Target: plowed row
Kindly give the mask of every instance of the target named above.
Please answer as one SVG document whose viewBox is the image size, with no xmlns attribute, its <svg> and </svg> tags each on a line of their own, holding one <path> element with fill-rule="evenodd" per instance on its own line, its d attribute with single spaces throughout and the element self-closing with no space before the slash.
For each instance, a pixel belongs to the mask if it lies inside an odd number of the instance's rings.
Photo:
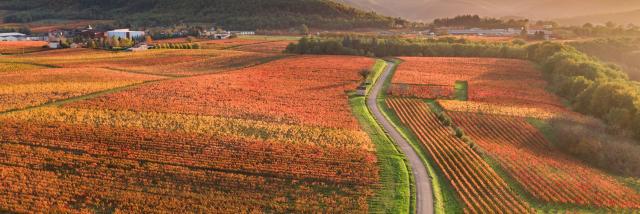
<svg viewBox="0 0 640 214">
<path fill-rule="evenodd" d="M 440 124 L 436 116 L 425 103 L 415 99 L 388 99 L 387 103 L 397 114 L 403 123 L 413 131 L 450 182 L 466 206 L 464 209 L 465 213 L 533 213 L 533 211 L 525 201 L 515 194 L 487 163 L 468 146 L 452 134 L 452 130 Z"/>
<path fill-rule="evenodd" d="M 632 189 L 621 184 L 613 178 L 608 176 L 604 173 L 591 168 L 550 148 L 548 143 L 536 128 L 526 122 L 524 118 L 514 117 L 455 112 L 449 112 L 457 125 L 461 126 L 475 141 L 479 145 L 493 157 L 497 159 L 503 167 L 523 185 L 525 189 L 537 198 L 547 202 L 556 203 L 565 203 L 594 206 L 608 208 L 625 208 L 640 209 L 640 195 Z"/>
</svg>

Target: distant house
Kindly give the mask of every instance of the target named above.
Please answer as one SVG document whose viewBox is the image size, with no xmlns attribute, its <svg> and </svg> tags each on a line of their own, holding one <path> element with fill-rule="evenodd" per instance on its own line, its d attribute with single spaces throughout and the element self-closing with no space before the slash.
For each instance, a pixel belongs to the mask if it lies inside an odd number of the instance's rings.
<svg viewBox="0 0 640 214">
<path fill-rule="evenodd" d="M 115 29 L 117 30 L 107 31 L 106 33 L 107 37 L 111 38 L 128 39 L 137 40 L 141 39 L 145 36 L 145 32 L 143 31 L 132 31 L 128 29 Z"/>
<path fill-rule="evenodd" d="M 150 47 L 145 43 L 142 43 L 138 44 L 131 48 L 127 49 L 129 51 L 135 52 L 144 51 L 148 50 Z"/>
<path fill-rule="evenodd" d="M 48 43 L 48 47 L 52 49 L 56 49 L 60 48 L 60 42 L 52 41 L 51 41 Z"/>
<path fill-rule="evenodd" d="M 92 26 L 88 26 L 88 28 L 81 31 L 80 34 L 82 37 L 90 39 L 103 38 L 104 36 L 104 32 L 93 29 L 93 27 Z"/>
<path fill-rule="evenodd" d="M 203 36 L 214 39 L 229 39 L 232 35 L 232 33 L 228 31 L 219 31 L 212 29 L 211 30 L 205 31 L 202 34 Z"/>
<path fill-rule="evenodd" d="M 49 39 L 50 42 L 51 40 L 51 38 L 60 38 L 62 37 L 71 38 L 77 35 L 79 31 L 75 30 L 63 29 L 57 29 L 55 30 L 49 31 L 48 35 Z"/>
<path fill-rule="evenodd" d="M 10 33 L 0 33 L 0 41 L 19 41 L 26 40 L 27 36 L 25 34 L 14 32 Z"/>
</svg>

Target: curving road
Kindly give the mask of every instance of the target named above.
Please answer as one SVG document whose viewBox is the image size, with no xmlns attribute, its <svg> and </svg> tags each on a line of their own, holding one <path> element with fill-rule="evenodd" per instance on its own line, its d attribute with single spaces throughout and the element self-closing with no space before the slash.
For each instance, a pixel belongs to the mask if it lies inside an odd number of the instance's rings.
<svg viewBox="0 0 640 214">
<path fill-rule="evenodd" d="M 367 99 L 367 105 L 372 114 L 392 139 L 400 148 L 407 158 L 411 167 L 413 174 L 416 187 L 416 213 L 421 214 L 434 214 L 434 204 L 431 179 L 427 171 L 425 166 L 416 152 L 412 147 L 395 128 L 392 124 L 382 113 L 377 104 L 378 95 L 380 94 L 384 84 L 389 78 L 390 78 L 394 63 L 387 62 L 386 67 L 373 87 Z"/>
</svg>

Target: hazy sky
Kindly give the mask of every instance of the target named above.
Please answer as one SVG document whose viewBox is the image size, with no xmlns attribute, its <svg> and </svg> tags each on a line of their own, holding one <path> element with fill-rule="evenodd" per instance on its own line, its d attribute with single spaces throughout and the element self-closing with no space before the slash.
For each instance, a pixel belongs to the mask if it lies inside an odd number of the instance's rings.
<svg viewBox="0 0 640 214">
<path fill-rule="evenodd" d="M 460 14 L 477 14 L 487 16 L 499 17 L 506 16 L 524 16 L 536 19 L 543 19 L 562 18 L 607 13 L 613 13 L 640 9 L 640 0 L 338 0 L 366 9 L 374 10 L 392 16 L 399 16 L 410 19 L 419 20 L 428 20 L 439 17 L 454 16 Z"/>
</svg>

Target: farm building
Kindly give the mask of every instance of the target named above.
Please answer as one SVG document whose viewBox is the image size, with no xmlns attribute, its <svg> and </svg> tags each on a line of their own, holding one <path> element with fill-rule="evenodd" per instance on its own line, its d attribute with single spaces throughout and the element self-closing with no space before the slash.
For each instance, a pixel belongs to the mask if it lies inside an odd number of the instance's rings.
<svg viewBox="0 0 640 214">
<path fill-rule="evenodd" d="M 60 48 L 60 42 L 56 42 L 50 41 L 47 46 L 52 49 L 55 49 Z"/>
<path fill-rule="evenodd" d="M 255 31 L 230 31 L 231 34 L 238 35 L 254 35 L 256 34 Z"/>
<path fill-rule="evenodd" d="M 115 29 L 117 30 L 107 31 L 106 33 L 108 38 L 113 38 L 113 37 L 121 39 L 131 39 L 133 40 L 137 39 L 141 39 L 145 36 L 145 32 L 143 31 L 131 31 L 128 29 Z"/>
<path fill-rule="evenodd" d="M 82 37 L 87 38 L 94 39 L 99 38 L 103 38 L 104 36 L 104 32 L 93 29 L 93 27 L 92 26 L 88 26 L 88 28 L 81 31 L 80 34 Z"/>
<path fill-rule="evenodd" d="M 0 41 L 19 41 L 24 40 L 26 39 L 26 35 L 21 33 L 13 32 L 11 33 L 0 33 Z"/>
</svg>

